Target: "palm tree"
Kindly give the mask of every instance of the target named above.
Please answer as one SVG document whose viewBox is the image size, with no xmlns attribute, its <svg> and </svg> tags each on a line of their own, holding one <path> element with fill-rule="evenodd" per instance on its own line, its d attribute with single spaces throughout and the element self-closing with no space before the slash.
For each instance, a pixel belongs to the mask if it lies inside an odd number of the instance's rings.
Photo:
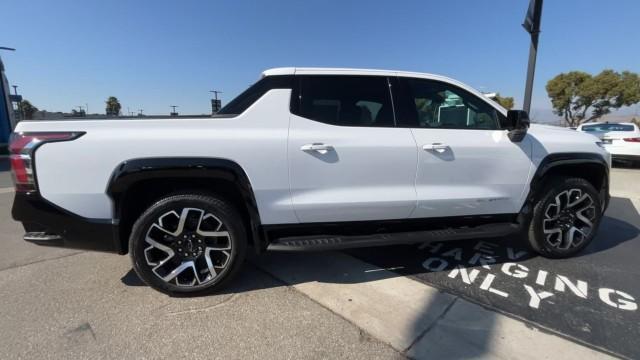
<svg viewBox="0 0 640 360">
<path fill-rule="evenodd" d="M 121 105 L 116 97 L 112 96 L 111 96 L 107 99 L 106 104 L 106 115 L 109 116 L 118 116 L 120 115 Z"/>
</svg>

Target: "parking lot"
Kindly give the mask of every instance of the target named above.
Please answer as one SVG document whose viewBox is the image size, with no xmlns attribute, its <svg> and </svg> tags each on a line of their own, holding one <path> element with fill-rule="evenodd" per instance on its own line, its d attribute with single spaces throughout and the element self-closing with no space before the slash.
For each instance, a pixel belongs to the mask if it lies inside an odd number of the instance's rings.
<svg viewBox="0 0 640 360">
<path fill-rule="evenodd" d="M 13 194 L 7 177 L 0 177 L 0 239 L 0 358 L 59 358 L 63 357 L 104 358 L 210 357 L 215 358 L 412 358 L 529 357 L 599 358 L 606 354 L 639 359 L 640 288 L 637 255 L 640 251 L 638 206 L 640 193 L 633 185 L 640 175 L 640 170 L 616 168 L 612 174 L 612 201 L 595 242 L 580 256 L 566 260 L 549 260 L 528 254 L 518 239 L 492 239 L 353 250 L 345 253 L 299 254 L 268 254 L 257 259 L 252 258 L 232 286 L 220 294 L 197 298 L 171 298 L 145 287 L 132 271 L 128 257 L 41 247 L 22 242 L 22 228 L 9 218 Z"/>
</svg>

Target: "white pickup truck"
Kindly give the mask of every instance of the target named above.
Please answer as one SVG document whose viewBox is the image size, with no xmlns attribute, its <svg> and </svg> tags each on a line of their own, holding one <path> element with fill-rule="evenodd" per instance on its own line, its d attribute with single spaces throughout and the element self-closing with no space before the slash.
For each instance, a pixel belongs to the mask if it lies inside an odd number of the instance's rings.
<svg viewBox="0 0 640 360">
<path fill-rule="evenodd" d="M 22 121 L 17 127 L 9 149 L 16 186 L 13 217 L 24 224 L 26 240 L 38 244 L 130 254 L 135 271 L 149 286 L 166 293 L 194 293 L 220 288 L 240 269 L 249 246 L 259 252 L 321 250 L 523 234 L 529 247 L 547 257 L 567 257 L 579 252 L 593 239 L 608 201 L 610 156 L 594 136 L 584 133 L 530 123 L 524 111 L 508 111 L 473 89 L 457 81 L 430 74 L 372 70 L 300 68 L 281 68 L 263 72 L 261 79 L 211 118 L 89 120 L 85 121 Z"/>
</svg>

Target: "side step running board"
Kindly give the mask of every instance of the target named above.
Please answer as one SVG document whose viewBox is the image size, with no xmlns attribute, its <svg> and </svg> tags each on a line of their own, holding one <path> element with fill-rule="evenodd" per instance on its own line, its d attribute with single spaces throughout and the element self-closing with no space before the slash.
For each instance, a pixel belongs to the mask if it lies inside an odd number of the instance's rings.
<svg viewBox="0 0 640 360">
<path fill-rule="evenodd" d="M 63 237 L 59 235 L 54 234 L 50 234 L 43 232 L 28 232 L 23 236 L 23 240 L 31 242 L 38 243 L 45 245 L 48 243 L 59 242 L 63 241 Z"/>
<path fill-rule="evenodd" d="M 456 240 L 505 236 L 517 232 L 519 228 L 518 224 L 508 223 L 499 223 L 495 224 L 488 224 L 475 227 L 454 228 L 422 231 L 349 236 L 337 235 L 321 235 L 286 237 L 273 240 L 266 250 L 273 251 L 318 251 L 335 250 L 364 247 L 420 243 L 426 242 Z"/>
</svg>

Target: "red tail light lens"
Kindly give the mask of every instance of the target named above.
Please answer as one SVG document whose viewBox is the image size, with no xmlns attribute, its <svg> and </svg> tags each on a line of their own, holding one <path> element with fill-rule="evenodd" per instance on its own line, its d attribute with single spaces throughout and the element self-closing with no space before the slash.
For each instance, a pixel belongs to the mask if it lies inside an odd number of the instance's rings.
<svg viewBox="0 0 640 360">
<path fill-rule="evenodd" d="M 40 145 L 47 142 L 66 141 L 75 139 L 85 133 L 77 132 L 26 132 L 22 133 L 14 133 L 11 137 L 9 146 L 10 160 L 16 191 L 23 192 L 35 191 L 36 187 L 33 166 L 33 154 L 36 148 Z"/>
<path fill-rule="evenodd" d="M 633 138 L 624 138 L 623 140 L 626 142 L 640 142 L 640 137 L 637 137 Z"/>
</svg>

